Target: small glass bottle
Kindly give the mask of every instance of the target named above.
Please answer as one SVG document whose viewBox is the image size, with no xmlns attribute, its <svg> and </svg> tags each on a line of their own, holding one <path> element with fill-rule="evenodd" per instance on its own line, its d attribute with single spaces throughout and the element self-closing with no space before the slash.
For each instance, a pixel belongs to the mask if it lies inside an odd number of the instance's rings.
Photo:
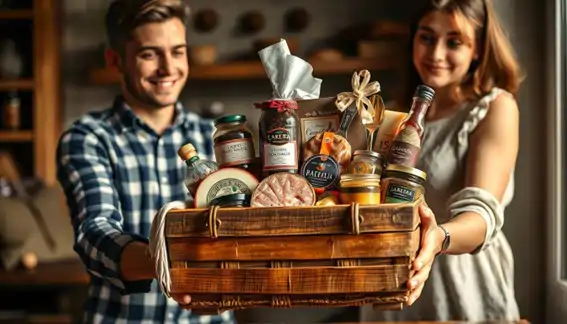
<svg viewBox="0 0 567 324">
<path fill-rule="evenodd" d="M 216 160 L 220 168 L 229 167 L 235 167 L 243 169 L 255 174 L 257 170 L 255 164 L 256 158 L 252 133 L 246 124 L 246 116 L 242 115 L 228 115 L 216 119 L 214 123 L 216 128 L 214 135 L 213 133 L 214 148 Z"/>
<path fill-rule="evenodd" d="M 181 159 L 185 161 L 187 167 L 185 179 L 185 184 L 191 195 L 194 197 L 198 186 L 204 178 L 205 178 L 211 173 L 218 170 L 219 168 L 217 163 L 213 161 L 204 159 L 200 159 L 193 145 L 189 143 L 184 145 L 178 150 L 178 154 Z"/>
<path fill-rule="evenodd" d="M 11 92 L 9 95 L 7 100 L 4 105 L 3 109 L 3 128 L 10 130 L 18 130 L 20 127 L 20 113 L 21 103 L 19 98 L 16 92 Z"/>
<path fill-rule="evenodd" d="M 423 85 L 419 85 L 416 89 L 413 99 L 412 106 L 409 113 L 400 125 L 397 133 L 391 145 L 388 156 L 388 164 L 393 164 L 411 167 L 415 166 L 421 147 L 421 142 L 424 130 L 424 118 L 429 107 L 435 96 L 435 91 L 430 87 Z"/>
</svg>

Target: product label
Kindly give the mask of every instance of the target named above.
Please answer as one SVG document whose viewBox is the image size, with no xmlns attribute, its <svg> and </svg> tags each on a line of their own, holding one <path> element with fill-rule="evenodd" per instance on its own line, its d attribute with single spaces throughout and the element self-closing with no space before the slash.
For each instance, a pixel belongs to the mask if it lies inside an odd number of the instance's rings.
<svg viewBox="0 0 567 324">
<path fill-rule="evenodd" d="M 264 143 L 263 148 L 263 170 L 289 169 L 297 169 L 297 165 L 296 146 L 294 142 L 281 145 L 275 145 Z"/>
<path fill-rule="evenodd" d="M 411 188 L 401 185 L 393 183 L 390 183 L 386 189 L 384 200 L 384 203 L 402 203 L 413 202 L 415 198 L 416 191 Z"/>
<path fill-rule="evenodd" d="M 391 147 L 395 134 L 385 134 L 383 135 L 382 135 L 378 142 L 376 151 L 381 154 L 386 155 L 387 155 Z"/>
<path fill-rule="evenodd" d="M 244 194 L 252 194 L 250 188 L 242 181 L 238 179 L 232 178 L 226 178 L 219 181 L 212 186 L 207 193 L 206 201 L 209 202 L 218 197 L 233 194 L 243 193 Z"/>
<path fill-rule="evenodd" d="M 291 169 L 297 169 L 298 159 L 296 141 L 292 139 L 292 135 L 288 129 L 284 128 L 274 128 L 276 129 L 269 130 L 266 135 L 266 141 L 262 143 L 263 161 L 263 169 L 266 170 Z"/>
<path fill-rule="evenodd" d="M 314 188 L 327 188 L 333 186 L 338 180 L 340 176 L 340 168 L 337 162 L 330 156 L 319 154 L 320 155 L 315 155 L 306 160 L 303 165 L 301 171 L 301 175 L 305 177 L 311 184 Z"/>
<path fill-rule="evenodd" d="M 289 143 L 291 140 L 291 135 L 288 129 L 284 128 L 276 128 L 267 132 L 267 141 L 269 144 L 278 145 L 283 145 Z"/>
<path fill-rule="evenodd" d="M 215 156 L 220 166 L 227 167 L 242 164 L 250 163 L 255 159 L 254 153 L 254 149 L 253 144 L 250 139 L 237 139 L 233 140 L 227 141 L 217 144 L 215 147 Z"/>
<path fill-rule="evenodd" d="M 393 141 L 389 152 L 389 156 L 388 160 L 389 164 L 403 165 L 404 166 L 413 167 L 416 165 L 418 157 L 420 151 L 420 147 L 405 142 L 397 141 Z"/>
</svg>

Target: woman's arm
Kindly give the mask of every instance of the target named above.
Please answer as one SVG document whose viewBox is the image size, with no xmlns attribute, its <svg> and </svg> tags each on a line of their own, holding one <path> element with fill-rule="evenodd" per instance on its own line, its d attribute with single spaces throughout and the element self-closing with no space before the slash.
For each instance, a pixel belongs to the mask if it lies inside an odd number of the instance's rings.
<svg viewBox="0 0 567 324">
<path fill-rule="evenodd" d="M 471 187 L 483 189 L 492 194 L 497 200 L 501 201 L 515 166 L 519 144 L 519 113 L 517 103 L 511 96 L 503 94 L 499 96 L 492 102 L 484 119 L 478 126 L 470 138 L 469 149 L 466 166 L 466 175 L 464 187 Z M 487 227 L 485 220 L 479 214 L 472 212 L 466 212 L 456 216 L 443 225 L 451 235 L 451 244 L 444 253 L 455 254 L 471 253 L 484 243 Z"/>
<path fill-rule="evenodd" d="M 464 188 L 470 187 L 477 188 L 487 192 L 501 202 L 515 164 L 519 143 L 519 114 L 517 105 L 514 99 L 506 95 L 501 95 L 492 102 L 484 119 L 478 126 L 471 137 L 466 166 L 466 178 L 464 182 Z M 443 230 L 437 225 L 435 217 L 429 208 L 421 205 L 420 216 L 422 224 L 422 240 L 419 254 L 413 262 L 413 268 L 416 272 L 408 283 L 411 293 L 408 299 L 408 304 L 412 305 L 419 296 L 429 275 L 434 258 L 441 251 L 445 235 Z M 444 254 L 459 254 L 472 253 L 482 246 L 487 235 L 486 230 L 495 226 L 487 227 L 487 222 L 480 214 L 473 212 L 465 212 L 458 214 L 442 226 L 451 234 L 451 242 Z"/>
</svg>

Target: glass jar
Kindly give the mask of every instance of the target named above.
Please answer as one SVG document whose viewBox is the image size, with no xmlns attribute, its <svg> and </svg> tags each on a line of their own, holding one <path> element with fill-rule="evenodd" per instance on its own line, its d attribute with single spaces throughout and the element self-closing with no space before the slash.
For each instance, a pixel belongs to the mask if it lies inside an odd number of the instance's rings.
<svg viewBox="0 0 567 324">
<path fill-rule="evenodd" d="M 299 150 L 301 143 L 299 118 L 296 112 L 297 106 L 297 102 L 293 100 L 272 100 L 255 105 L 263 110 L 259 122 L 259 148 L 262 167 L 262 179 L 272 174 L 280 172 L 298 173 L 299 169 Z"/>
<path fill-rule="evenodd" d="M 228 208 L 249 207 L 250 205 L 251 195 L 247 194 L 238 193 L 236 194 L 231 194 L 218 197 L 212 200 L 209 205 L 212 206 L 218 206 L 222 208 Z"/>
<path fill-rule="evenodd" d="M 254 141 L 252 133 L 246 124 L 246 116 L 242 115 L 227 115 L 216 119 L 214 123 L 216 129 L 213 135 L 215 157 L 220 168 L 233 167 L 244 169 L 254 174 L 256 173 L 256 159 L 254 147 Z"/>
<path fill-rule="evenodd" d="M 340 199 L 342 204 L 349 204 L 356 202 L 362 205 L 376 205 L 380 204 L 381 198 L 380 174 L 346 174 L 341 176 L 340 185 Z"/>
<path fill-rule="evenodd" d="M 348 166 L 346 174 L 376 174 L 381 175 L 382 173 L 384 159 L 383 161 L 382 155 L 376 152 L 368 150 L 356 150 L 353 155 L 353 159 Z"/>
<path fill-rule="evenodd" d="M 426 173 L 418 169 L 401 165 L 394 165 L 390 164 L 386 169 L 382 183 L 382 203 L 410 203 L 415 201 L 424 195 L 425 191 L 424 185 L 426 180 Z"/>
</svg>

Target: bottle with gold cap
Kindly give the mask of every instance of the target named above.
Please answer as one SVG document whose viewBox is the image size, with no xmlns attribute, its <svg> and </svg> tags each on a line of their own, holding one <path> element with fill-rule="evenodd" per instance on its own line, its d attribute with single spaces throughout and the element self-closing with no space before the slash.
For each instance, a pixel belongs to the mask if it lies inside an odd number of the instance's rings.
<svg viewBox="0 0 567 324">
<path fill-rule="evenodd" d="M 211 173 L 218 170 L 219 168 L 218 164 L 212 160 L 200 159 L 195 148 L 192 144 L 189 143 L 182 146 L 178 151 L 179 157 L 185 162 L 187 166 L 185 180 L 185 184 L 191 195 L 194 197 L 197 188 L 201 181 Z"/>
</svg>

